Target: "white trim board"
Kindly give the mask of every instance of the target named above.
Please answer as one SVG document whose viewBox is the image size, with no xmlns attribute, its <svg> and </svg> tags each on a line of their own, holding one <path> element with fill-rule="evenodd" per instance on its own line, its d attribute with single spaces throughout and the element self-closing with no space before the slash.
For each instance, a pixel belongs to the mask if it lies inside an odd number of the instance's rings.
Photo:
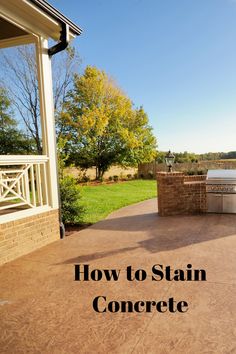
<svg viewBox="0 0 236 354">
<path fill-rule="evenodd" d="M 32 216 L 40 214 L 46 212 L 55 210 L 59 210 L 58 209 L 49 207 L 50 206 L 41 206 L 43 207 L 39 207 L 32 209 L 25 209 L 27 210 L 18 211 L 3 215 L 0 216 L 0 224 L 2 224 L 18 220 Z"/>
</svg>

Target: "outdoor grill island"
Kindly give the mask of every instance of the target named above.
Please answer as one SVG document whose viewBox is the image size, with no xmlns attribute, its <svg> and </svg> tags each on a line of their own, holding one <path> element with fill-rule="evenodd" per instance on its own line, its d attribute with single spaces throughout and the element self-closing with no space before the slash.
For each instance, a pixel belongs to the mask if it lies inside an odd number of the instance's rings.
<svg viewBox="0 0 236 354">
<path fill-rule="evenodd" d="M 218 213 L 236 213 L 236 170 L 225 170 L 209 170 L 207 174 L 206 183 L 207 207 L 207 212 Z"/>
<path fill-rule="evenodd" d="M 189 215 L 211 213 L 236 213 L 236 170 L 231 170 L 218 169 L 214 170 L 208 170 L 207 175 L 186 175 L 182 172 L 157 172 L 158 190 L 158 212 L 160 216 L 183 215 Z"/>
</svg>

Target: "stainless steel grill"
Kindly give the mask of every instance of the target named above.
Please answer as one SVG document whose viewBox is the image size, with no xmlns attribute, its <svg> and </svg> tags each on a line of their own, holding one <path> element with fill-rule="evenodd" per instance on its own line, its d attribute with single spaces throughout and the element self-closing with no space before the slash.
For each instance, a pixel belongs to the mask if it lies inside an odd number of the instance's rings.
<svg viewBox="0 0 236 354">
<path fill-rule="evenodd" d="M 236 170 L 209 170 L 207 174 L 206 184 L 207 202 L 207 212 L 224 213 L 236 213 Z"/>
</svg>

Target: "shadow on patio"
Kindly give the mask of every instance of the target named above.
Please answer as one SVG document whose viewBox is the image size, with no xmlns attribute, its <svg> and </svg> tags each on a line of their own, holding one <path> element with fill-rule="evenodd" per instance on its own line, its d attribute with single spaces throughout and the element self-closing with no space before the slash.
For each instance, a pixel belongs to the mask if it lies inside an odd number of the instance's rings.
<svg viewBox="0 0 236 354">
<path fill-rule="evenodd" d="M 110 241 L 119 238 L 121 245 L 127 238 L 127 233 L 138 233 L 143 232 L 147 236 L 141 240 L 137 238 L 134 245 L 127 247 L 112 249 L 105 251 L 91 253 L 68 259 L 60 264 L 65 264 L 87 262 L 128 252 L 141 248 L 153 254 L 185 247 L 192 245 L 229 237 L 236 234 L 236 215 L 218 214 L 211 214 L 191 216 L 182 216 L 160 217 L 155 213 L 138 214 L 129 216 L 122 216 L 122 212 L 127 212 L 125 207 L 109 217 L 109 218 L 97 223 L 89 228 L 91 232 L 100 230 L 105 232 Z M 96 236 L 102 238 L 100 242 L 104 242 L 104 234 L 102 233 Z"/>
</svg>

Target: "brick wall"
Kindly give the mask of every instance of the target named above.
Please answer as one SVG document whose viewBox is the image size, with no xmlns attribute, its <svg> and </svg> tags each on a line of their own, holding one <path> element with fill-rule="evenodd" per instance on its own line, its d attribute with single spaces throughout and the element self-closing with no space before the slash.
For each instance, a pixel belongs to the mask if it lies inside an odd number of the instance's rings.
<svg viewBox="0 0 236 354">
<path fill-rule="evenodd" d="M 60 238 L 58 215 L 58 210 L 54 210 L 45 212 L 32 216 L 26 217 L 21 219 L 0 224 L 0 264 L 2 264 L 15 259 L 21 256 L 39 248 Z"/>
<path fill-rule="evenodd" d="M 205 182 L 206 176 L 186 176 L 180 172 L 174 172 L 170 173 L 164 172 L 157 172 L 158 190 L 158 209 L 159 215 L 164 216 L 170 215 L 187 214 L 194 214 L 206 212 L 206 184 Z"/>
</svg>

